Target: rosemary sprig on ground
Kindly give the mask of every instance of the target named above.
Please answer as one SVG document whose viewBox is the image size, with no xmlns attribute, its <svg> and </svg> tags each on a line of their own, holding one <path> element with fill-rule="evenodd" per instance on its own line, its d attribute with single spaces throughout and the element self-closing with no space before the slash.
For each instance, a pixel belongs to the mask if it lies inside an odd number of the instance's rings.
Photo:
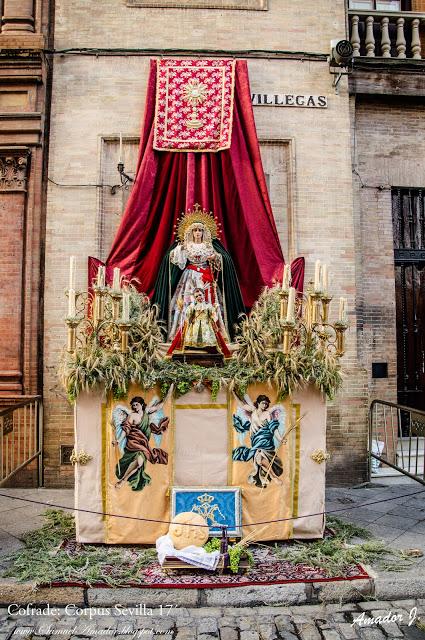
<svg viewBox="0 0 425 640">
<path fill-rule="evenodd" d="M 321 540 L 309 542 L 296 542 L 284 546 L 276 545 L 275 550 L 276 557 L 293 563 L 306 565 L 324 570 L 329 577 L 343 575 L 349 567 L 357 564 L 372 565 L 379 569 L 389 571 L 402 571 L 411 566 L 412 560 L 403 551 L 392 549 L 385 543 L 372 537 L 369 531 L 354 524 L 345 522 L 334 517 L 327 517 L 327 523 L 333 530 L 336 535 Z M 351 544 L 352 538 L 360 538 L 365 541 L 357 544 Z"/>
<path fill-rule="evenodd" d="M 89 585 L 97 583 L 105 583 L 111 586 L 118 586 L 130 583 L 143 583 L 139 576 L 140 570 L 156 560 L 156 550 L 102 545 L 79 545 L 74 553 L 60 547 L 62 541 L 75 538 L 74 517 L 58 510 L 47 510 L 44 515 L 46 521 L 42 528 L 24 535 L 25 548 L 14 553 L 11 558 L 12 564 L 3 576 L 17 578 L 20 582 L 35 581 L 36 585 L 47 584 L 57 581 L 80 581 Z"/>
</svg>

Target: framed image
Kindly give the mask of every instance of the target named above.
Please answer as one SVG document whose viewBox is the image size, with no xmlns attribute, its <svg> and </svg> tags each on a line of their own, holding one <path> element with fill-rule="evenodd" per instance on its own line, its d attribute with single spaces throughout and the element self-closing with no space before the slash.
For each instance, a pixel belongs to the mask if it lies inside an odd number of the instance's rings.
<svg viewBox="0 0 425 640">
<path fill-rule="evenodd" d="M 171 493 L 171 516 L 173 517 L 182 512 L 194 512 L 199 514 L 204 517 L 208 525 L 211 536 L 221 536 L 221 526 L 227 526 L 227 532 L 229 536 L 241 536 L 241 493 L 239 487 L 189 487 L 173 487 Z"/>
</svg>

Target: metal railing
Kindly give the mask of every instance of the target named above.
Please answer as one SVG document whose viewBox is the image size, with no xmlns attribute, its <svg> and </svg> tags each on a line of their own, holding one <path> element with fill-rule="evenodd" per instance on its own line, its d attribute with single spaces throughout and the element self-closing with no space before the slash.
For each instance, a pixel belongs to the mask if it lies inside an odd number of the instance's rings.
<svg viewBox="0 0 425 640">
<path fill-rule="evenodd" d="M 20 403 L 15 404 L 0 411 L 0 487 L 4 485 L 11 477 L 37 459 L 38 486 L 42 486 L 42 427 L 43 423 L 42 412 L 43 408 L 41 396 L 34 396 Z"/>
<path fill-rule="evenodd" d="M 425 412 L 401 405 L 380 400 L 374 400 L 371 404 L 369 412 L 369 478 L 378 474 L 378 470 L 382 469 L 381 465 L 385 465 L 425 485 L 424 447 L 425 437 Z"/>
<path fill-rule="evenodd" d="M 410 12 L 385 12 L 353 9 L 348 11 L 350 31 L 350 38 L 354 51 L 353 56 L 405 59 L 422 59 L 422 39 L 424 34 L 425 14 Z"/>
</svg>

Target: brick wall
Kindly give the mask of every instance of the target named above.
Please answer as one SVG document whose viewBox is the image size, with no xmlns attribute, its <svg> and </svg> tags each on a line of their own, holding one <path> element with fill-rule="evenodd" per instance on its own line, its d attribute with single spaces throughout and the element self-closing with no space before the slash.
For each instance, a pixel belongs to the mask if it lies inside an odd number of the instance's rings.
<svg viewBox="0 0 425 640">
<path fill-rule="evenodd" d="M 297 51 L 328 52 L 330 39 L 345 36 L 344 0 L 306 0 L 302 2 L 288 3 L 283 0 L 269 1 L 269 11 L 220 10 L 208 9 L 156 8 L 128 7 L 126 0 L 56 0 L 55 44 L 58 49 L 73 47 L 123 47 L 203 49 L 268 49 Z"/>
<path fill-rule="evenodd" d="M 9 229 L 8 233 L 2 233 L 0 239 L 0 270 L 3 275 L 0 284 L 0 295 L 2 303 L 0 310 L 0 340 L 2 379 L 2 387 L 8 387 L 9 394 L 14 391 L 11 387 L 15 386 L 15 393 L 21 391 L 22 377 L 21 346 L 22 282 L 23 248 L 23 234 L 25 193 L 10 192 L 1 194 L 0 201 L 0 225 L 2 229 Z M 11 218 L 14 226 L 10 227 Z"/>
<path fill-rule="evenodd" d="M 391 186 L 425 187 L 425 176 L 421 159 L 425 153 L 423 103 L 414 99 L 358 97 L 355 115 L 355 166 L 361 177 L 355 176 L 356 190 L 356 206 L 360 229 L 362 262 L 359 272 L 359 337 L 360 359 L 368 373 L 368 392 L 370 397 L 393 401 L 397 400 L 397 367 L 396 334 L 392 215 L 391 210 Z M 371 376 L 371 365 L 373 361 L 388 362 L 389 379 L 373 380 Z M 361 187 L 360 178 L 365 186 Z"/>
</svg>

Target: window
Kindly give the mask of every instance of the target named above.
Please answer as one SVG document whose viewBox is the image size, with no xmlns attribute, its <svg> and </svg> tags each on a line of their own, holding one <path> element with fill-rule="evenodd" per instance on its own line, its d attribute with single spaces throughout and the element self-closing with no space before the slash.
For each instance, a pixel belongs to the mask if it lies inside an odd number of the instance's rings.
<svg viewBox="0 0 425 640">
<path fill-rule="evenodd" d="M 295 256 L 295 230 L 293 192 L 294 194 L 293 151 L 291 140 L 260 140 L 260 151 L 268 190 L 280 242 L 284 255 L 287 260 Z"/>
<path fill-rule="evenodd" d="M 373 0 L 349 0 L 349 9 L 358 9 L 382 11 L 394 11 L 409 10 L 407 7 L 403 6 L 401 0 L 389 0 L 385 1 Z"/>
<path fill-rule="evenodd" d="M 190 9 L 222 9 L 245 10 L 268 10 L 268 0 L 127 0 L 127 6 L 132 7 L 157 8 Z"/>
</svg>

